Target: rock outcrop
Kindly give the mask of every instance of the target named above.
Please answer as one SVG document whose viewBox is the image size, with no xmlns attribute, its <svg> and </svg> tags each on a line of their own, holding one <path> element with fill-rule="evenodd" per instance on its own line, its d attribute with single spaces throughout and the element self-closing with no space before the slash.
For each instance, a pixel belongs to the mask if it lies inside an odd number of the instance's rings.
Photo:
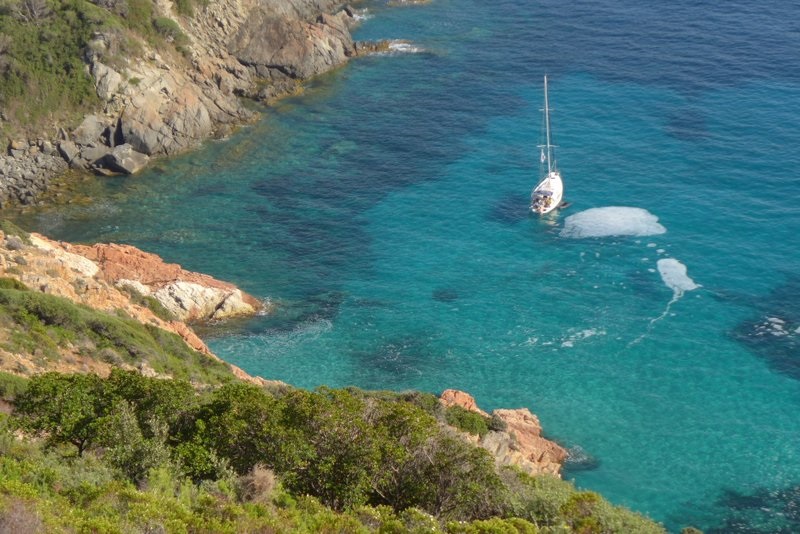
<svg viewBox="0 0 800 534">
<path fill-rule="evenodd" d="M 567 451 L 555 442 L 541 436 L 542 429 L 537 417 L 526 408 L 519 409 L 500 409 L 492 411 L 492 416 L 499 418 L 507 428 L 501 431 L 490 431 L 481 438 L 465 434 L 466 437 L 491 453 L 499 464 L 515 466 L 532 475 L 546 474 L 560 476 L 560 470 L 568 455 Z M 473 397 L 466 393 L 456 390 L 447 390 L 440 396 L 440 402 L 446 406 L 458 406 L 487 417 L 489 415 L 478 407 Z"/>
<path fill-rule="evenodd" d="M 479 408 L 473 397 L 467 393 L 453 389 L 446 389 L 440 396 L 440 401 L 445 407 L 458 406 L 472 412 L 477 413 L 485 417 L 489 417 L 489 414 Z"/>
<path fill-rule="evenodd" d="M 64 249 L 86 258 L 98 267 L 98 277 L 117 287 L 128 286 L 145 295 L 153 296 L 180 321 L 215 320 L 254 314 L 262 308 L 261 302 L 229 283 L 217 280 L 210 276 L 185 270 L 178 264 L 166 263 L 157 255 L 145 252 L 132 246 L 115 244 L 75 245 L 63 244 Z"/>
<path fill-rule="evenodd" d="M 239 101 L 242 96 L 268 100 L 296 92 L 303 81 L 344 64 L 360 50 L 351 37 L 350 29 L 355 23 L 354 11 L 337 0 L 221 0 L 196 6 L 192 17 L 175 15 L 171 2 L 155 1 L 156 17 L 172 20 L 180 31 L 181 44 L 173 49 L 155 50 L 144 38 L 136 44 L 143 52 L 136 57 L 119 58 L 122 35 L 111 30 L 94 35 L 86 50 L 87 69 L 93 78 L 102 109 L 88 116 L 70 132 L 60 130 L 53 139 L 16 140 L 9 144 L 6 155 L 0 155 L 0 208 L 6 200 L 29 205 L 48 186 L 49 179 L 70 167 L 105 174 L 134 174 L 142 169 L 151 157 L 175 154 L 195 147 L 208 138 L 225 136 L 237 125 L 254 119 L 257 115 Z"/>
<path fill-rule="evenodd" d="M 114 313 L 121 312 L 144 324 L 150 324 L 177 334 L 191 347 L 211 358 L 217 358 L 183 320 L 165 320 L 131 298 L 131 293 L 116 286 L 121 276 L 125 276 L 145 292 L 153 287 L 167 287 L 173 283 L 191 283 L 209 290 L 202 295 L 210 299 L 194 302 L 184 301 L 184 317 L 198 318 L 219 317 L 208 311 L 214 308 L 226 308 L 227 316 L 255 312 L 260 306 L 257 300 L 245 294 L 231 284 L 216 280 L 208 276 L 183 270 L 178 265 L 165 263 L 156 255 L 145 253 L 133 247 L 117 245 L 75 246 L 51 240 L 34 232 L 24 238 L 0 232 L 0 276 L 17 279 L 33 290 L 62 297 L 98 310 Z M 2 362 L 13 372 L 35 373 L 50 370 L 66 372 L 93 372 L 103 375 L 108 374 L 111 367 L 108 363 L 74 354 L 56 361 L 35 361 L 16 354 L 8 354 L 0 348 Z M 251 376 L 235 366 L 230 367 L 237 377 L 262 385 L 271 383 L 260 378 Z M 143 372 L 148 372 L 146 368 L 139 368 Z"/>
</svg>

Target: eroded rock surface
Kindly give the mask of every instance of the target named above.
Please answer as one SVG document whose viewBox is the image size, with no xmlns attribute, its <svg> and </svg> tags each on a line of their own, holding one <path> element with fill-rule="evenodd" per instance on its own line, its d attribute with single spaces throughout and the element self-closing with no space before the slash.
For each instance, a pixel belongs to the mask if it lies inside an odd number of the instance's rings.
<svg viewBox="0 0 800 534">
<path fill-rule="evenodd" d="M 160 257 L 128 245 L 111 244 L 65 245 L 67 249 L 94 262 L 99 268 L 99 277 L 115 286 L 129 285 L 144 295 L 152 295 L 180 321 L 213 320 L 253 314 L 262 308 L 262 304 L 255 298 L 244 293 L 234 285 L 204 274 L 188 271 L 177 264 L 164 262 Z"/>
<path fill-rule="evenodd" d="M 542 429 L 537 417 L 526 408 L 493 410 L 492 414 L 504 422 L 507 428 L 502 431 L 489 431 L 482 439 L 475 436 L 469 438 L 483 448 L 489 451 L 500 465 L 513 465 L 532 475 L 546 474 L 560 476 L 560 470 L 568 455 L 566 449 L 541 435 Z M 451 389 L 444 392 L 439 399 L 446 406 L 457 406 L 488 417 L 487 413 L 480 409 L 471 395 L 460 391 Z"/>
<path fill-rule="evenodd" d="M 266 100 L 298 92 L 303 81 L 344 64 L 359 51 L 351 36 L 350 29 L 355 23 L 354 11 L 337 0 L 219 0 L 196 5 L 192 17 L 177 16 L 170 2 L 156 2 L 154 16 L 171 19 L 180 30 L 182 44 L 174 49 L 156 51 L 144 38 L 135 43 L 142 52 L 135 57 L 119 58 L 114 51 L 120 49 L 120 33 L 112 31 L 95 33 L 87 47 L 86 66 L 94 79 L 96 92 L 102 103 L 102 108 L 89 115 L 71 131 L 60 130 L 54 139 L 13 140 L 0 158 L 0 208 L 7 199 L 26 205 L 35 202 L 37 195 L 46 189 L 51 177 L 70 167 L 105 174 L 134 174 L 147 164 L 149 157 L 177 154 L 195 147 L 208 138 L 227 136 L 236 125 L 253 120 L 258 115 L 244 106 L 240 98 L 244 96 Z M 125 38 L 137 40 L 132 33 Z"/>
<path fill-rule="evenodd" d="M 187 318 L 212 307 L 208 302 L 217 302 L 217 307 L 227 307 L 232 315 L 252 313 L 260 306 L 257 300 L 241 292 L 233 285 L 202 274 L 185 271 L 175 264 L 167 264 L 157 256 L 126 245 L 75 246 L 54 241 L 33 232 L 26 238 L 0 233 L 0 276 L 19 280 L 32 290 L 62 297 L 95 309 L 111 313 L 123 312 L 128 316 L 144 324 L 150 324 L 179 335 L 189 346 L 211 358 L 217 358 L 183 320 L 163 320 L 148 308 L 134 302 L 129 293 L 116 287 L 117 277 L 126 276 L 143 291 L 156 287 L 167 287 L 183 277 L 191 283 L 209 288 L 209 300 L 187 305 Z M 83 357 L 78 346 L 55 360 L 27 357 L 21 354 L 12 354 L 0 348 L 1 368 L 17 373 L 32 374 L 45 371 L 76 372 L 92 372 L 106 376 L 114 365 L 97 359 Z M 235 366 L 230 367 L 237 377 L 261 385 L 272 383 L 260 378 L 251 376 Z M 139 368 L 139 372 L 148 372 L 146 368 Z"/>
</svg>

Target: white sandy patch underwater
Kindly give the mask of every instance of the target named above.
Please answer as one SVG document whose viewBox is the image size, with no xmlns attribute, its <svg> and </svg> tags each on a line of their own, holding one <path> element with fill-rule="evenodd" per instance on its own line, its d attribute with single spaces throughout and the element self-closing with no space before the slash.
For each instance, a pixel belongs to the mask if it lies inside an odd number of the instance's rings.
<svg viewBox="0 0 800 534">
<path fill-rule="evenodd" d="M 578 239 L 592 237 L 627 236 L 646 236 L 662 234 L 668 230 L 658 222 L 658 217 L 643 208 L 610 206 L 589 209 L 567 217 L 563 228 L 559 234 L 563 237 Z"/>
</svg>

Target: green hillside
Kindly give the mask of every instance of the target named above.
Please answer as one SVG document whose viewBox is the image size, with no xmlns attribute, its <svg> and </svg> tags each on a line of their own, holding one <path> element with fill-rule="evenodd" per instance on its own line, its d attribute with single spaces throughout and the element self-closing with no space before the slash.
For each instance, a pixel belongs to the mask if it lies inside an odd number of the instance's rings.
<svg viewBox="0 0 800 534">
<path fill-rule="evenodd" d="M 313 392 L 289 388 L 272 392 L 247 384 L 231 383 L 201 394 L 186 381 L 146 378 L 137 373 L 117 370 L 106 380 L 92 375 L 42 374 L 24 383 L 17 378 L 0 374 L 0 393 L 14 410 L 0 422 L 0 528 L 21 532 L 540 532 L 664 532 L 660 526 L 625 509 L 612 506 L 595 493 L 578 491 L 567 482 L 549 477 L 532 478 L 510 469 L 498 470 L 488 453 L 455 436 L 440 423 L 446 417 L 434 396 L 416 393 L 398 394 L 322 388 Z"/>
</svg>

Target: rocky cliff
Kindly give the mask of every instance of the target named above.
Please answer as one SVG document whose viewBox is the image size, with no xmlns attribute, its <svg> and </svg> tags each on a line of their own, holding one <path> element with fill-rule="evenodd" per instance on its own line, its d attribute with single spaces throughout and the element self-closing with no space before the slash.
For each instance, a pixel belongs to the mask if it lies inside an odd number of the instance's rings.
<svg viewBox="0 0 800 534">
<path fill-rule="evenodd" d="M 227 317 L 252 314 L 262 308 L 260 303 L 231 284 L 217 280 L 209 276 L 184 270 L 179 265 L 165 263 L 156 255 L 143 252 L 131 246 L 107 245 L 82 246 L 53 241 L 41 235 L 15 232 L 11 235 L 0 231 L 0 277 L 17 279 L 32 290 L 61 297 L 97 310 L 114 313 L 122 313 L 144 324 L 149 324 L 178 335 L 192 348 L 212 358 L 218 359 L 184 321 Z M 49 361 L 31 359 L 22 354 L 5 354 L 0 368 L 26 375 L 48 370 L 71 371 L 90 371 L 107 375 L 112 365 L 90 358 L 80 358 L 73 354 L 68 358 Z M 171 317 L 158 316 L 146 303 L 142 296 L 152 296 L 165 308 L 173 313 Z M 240 378 L 259 384 L 266 384 L 264 380 L 252 377 L 231 365 L 234 374 Z"/>
<path fill-rule="evenodd" d="M 465 435 L 465 437 L 490 452 L 500 465 L 513 465 L 532 475 L 546 474 L 560 476 L 560 470 L 568 455 L 567 451 L 555 442 L 541 436 L 542 428 L 537 417 L 526 408 L 519 409 L 500 409 L 493 411 L 492 415 L 502 420 L 505 430 L 490 431 L 482 437 Z M 443 392 L 439 401 L 446 407 L 457 406 L 489 418 L 489 415 L 478 407 L 473 397 L 466 393 L 451 389 Z"/>
<path fill-rule="evenodd" d="M 241 104 L 240 96 L 267 100 L 297 91 L 302 81 L 344 64 L 360 50 L 349 33 L 356 20 L 353 9 L 336 0 L 222 0 L 197 5 L 192 16 L 179 16 L 171 0 L 156 0 L 154 7 L 158 22 L 169 30 L 168 39 L 181 44 L 156 50 L 148 39 L 111 30 L 95 33 L 85 49 L 86 69 L 90 72 L 102 107 L 72 130 L 63 128 L 35 139 L 12 139 L 7 153 L 0 158 L 0 208 L 7 200 L 30 204 L 47 185 L 50 177 L 71 167 L 107 174 L 134 174 L 143 168 L 151 157 L 174 154 L 190 149 L 210 137 L 226 136 L 234 126 L 253 119 L 256 115 Z M 134 57 L 120 57 L 122 46 L 140 51 Z M 136 46 L 121 41 L 133 38 Z"/>
</svg>

